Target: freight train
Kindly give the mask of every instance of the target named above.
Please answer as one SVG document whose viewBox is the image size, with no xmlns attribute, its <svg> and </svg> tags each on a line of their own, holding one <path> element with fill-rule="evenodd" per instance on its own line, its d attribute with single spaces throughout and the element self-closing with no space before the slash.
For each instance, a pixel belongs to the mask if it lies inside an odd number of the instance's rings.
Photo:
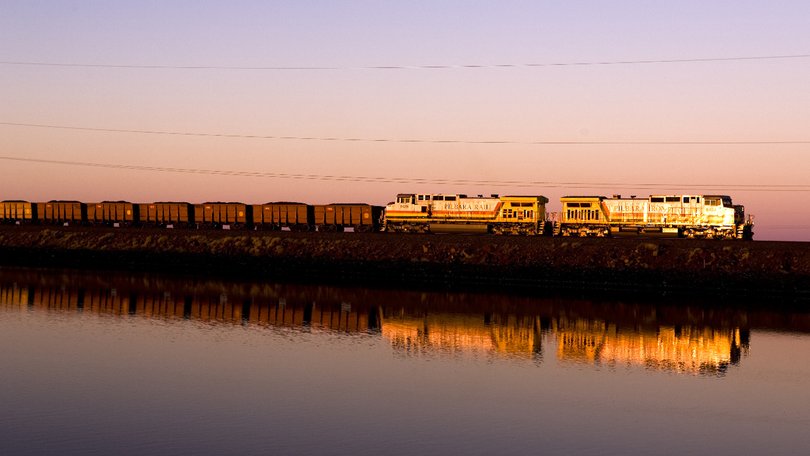
<svg viewBox="0 0 810 456">
<path fill-rule="evenodd" d="M 519 235 L 580 236 L 665 235 L 692 238 L 753 239 L 753 218 L 745 215 L 744 206 L 734 205 L 727 195 L 652 195 L 645 198 L 613 196 L 566 196 L 561 198 L 562 210 L 558 213 L 546 212 L 547 198 L 541 195 L 518 196 L 403 193 L 385 207 L 362 203 L 337 203 L 322 205 L 288 202 L 276 202 L 254 205 L 237 202 L 211 202 L 200 204 L 177 202 L 134 203 L 123 201 L 107 201 L 96 203 L 65 201 L 33 202 L 10 200 L 0 202 L 0 224 L 74 225 L 125 227 L 204 228 L 336 232 L 350 229 L 356 232 L 470 232 Z"/>
</svg>

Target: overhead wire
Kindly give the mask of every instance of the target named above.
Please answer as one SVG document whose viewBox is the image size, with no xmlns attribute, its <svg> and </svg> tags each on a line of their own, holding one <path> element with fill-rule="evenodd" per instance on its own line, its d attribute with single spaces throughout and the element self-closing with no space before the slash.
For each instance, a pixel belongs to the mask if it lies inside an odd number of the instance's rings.
<svg viewBox="0 0 810 456">
<path fill-rule="evenodd" d="M 303 141 L 344 142 L 396 143 L 419 144 L 457 144 L 480 145 L 628 145 L 785 145 L 810 144 L 810 140 L 799 139 L 795 140 L 690 140 L 676 141 L 672 140 L 652 141 L 636 141 L 614 140 L 593 141 L 571 140 L 530 140 L 526 141 L 495 139 L 491 140 L 433 139 L 403 138 L 381 138 L 313 136 L 267 135 L 192 132 L 157 130 L 103 128 L 33 123 L 12 122 L 0 121 L 0 125 L 11 126 L 111 133 L 201 137 Z"/>
<path fill-rule="evenodd" d="M 742 190 L 774 192 L 810 192 L 810 185 L 731 185 L 701 184 L 572 182 L 534 181 L 512 181 L 356 176 L 284 173 L 167 167 L 41 159 L 6 156 L 0 156 L 0 160 L 45 164 L 160 172 L 286 179 L 391 183 L 476 185 L 523 187 L 579 188 L 650 189 L 673 188 Z M 810 54 L 778 55 L 673 59 L 600 61 L 503 64 L 417 65 L 345 66 L 238 66 L 204 65 L 200 66 L 180 65 L 92 64 L 84 63 L 28 61 L 0 61 L 0 65 L 116 69 L 242 70 L 376 70 L 524 68 L 610 65 L 660 64 L 799 59 L 810 58 Z M 810 144 L 810 140 L 696 140 L 674 141 L 538 141 L 387 138 L 288 136 L 276 135 L 259 135 L 103 128 L 18 122 L 0 122 L 0 125 L 24 127 L 117 133 L 255 139 L 311 141 L 434 144 L 527 145 L 771 145 Z"/>
<path fill-rule="evenodd" d="M 301 180 L 421 185 L 425 184 L 438 185 L 457 185 L 524 188 L 605 189 L 640 189 L 658 190 L 662 189 L 703 190 L 724 190 L 767 192 L 810 192 L 810 185 L 806 184 L 697 184 L 642 182 L 636 183 L 590 182 L 535 181 L 458 179 L 436 178 L 422 178 L 379 176 L 340 175 L 293 173 L 282 173 L 258 171 L 188 168 L 127 164 L 105 163 L 6 156 L 0 156 L 0 160 L 40 164 L 96 168 L 171 173 L 243 177 Z"/>
<path fill-rule="evenodd" d="M 226 70 L 249 71 L 328 71 L 351 70 L 435 70 L 458 69 L 495 69 L 561 67 L 655 64 L 697 63 L 720 62 L 799 59 L 810 58 L 810 54 L 784 54 L 782 55 L 770 55 L 698 58 L 622 60 L 604 61 L 543 62 L 488 64 L 441 64 L 395 65 L 346 66 L 238 66 L 216 65 L 174 65 L 152 64 L 109 64 L 13 60 L 0 61 L 0 65 L 15 66 L 54 67 L 98 69 L 193 70 Z"/>
</svg>

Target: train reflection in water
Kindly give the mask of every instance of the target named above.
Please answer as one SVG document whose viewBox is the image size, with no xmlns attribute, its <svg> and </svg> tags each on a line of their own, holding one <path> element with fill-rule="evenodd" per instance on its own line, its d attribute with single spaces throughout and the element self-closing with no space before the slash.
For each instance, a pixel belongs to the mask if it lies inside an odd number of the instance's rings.
<svg viewBox="0 0 810 456">
<path fill-rule="evenodd" d="M 683 304 L 648 304 L 454 293 L 429 293 L 315 286 L 186 281 L 149 276 L 85 275 L 80 273 L 25 270 L 3 270 L 0 274 L 0 307 L 5 311 L 59 311 L 89 314 L 192 320 L 206 323 L 280 327 L 379 335 L 401 356 L 465 356 L 522 359 L 540 363 L 552 357 L 562 362 L 584 363 L 599 366 L 633 366 L 679 373 L 721 375 L 748 353 L 751 329 L 756 327 L 808 332 L 810 320 L 806 314 L 785 317 L 781 314 Z"/>
</svg>

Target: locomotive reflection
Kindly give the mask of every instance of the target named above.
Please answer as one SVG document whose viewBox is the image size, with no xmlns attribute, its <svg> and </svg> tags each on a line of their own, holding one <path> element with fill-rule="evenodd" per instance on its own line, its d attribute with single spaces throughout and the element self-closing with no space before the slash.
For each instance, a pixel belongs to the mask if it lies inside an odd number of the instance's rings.
<svg viewBox="0 0 810 456">
<path fill-rule="evenodd" d="M 765 328 L 780 320 L 778 316 L 733 309 L 707 309 L 699 306 L 586 301 L 459 293 L 429 293 L 318 286 L 234 283 L 168 279 L 150 276 L 89 275 L 26 270 L 1 270 L 0 275 L 0 307 L 5 311 L 57 311 L 87 315 L 189 320 L 205 323 L 295 328 L 304 331 L 337 331 L 349 334 L 373 335 L 387 341 L 398 355 L 418 357 L 443 356 L 516 359 L 543 362 L 577 363 L 598 366 L 631 366 L 684 374 L 721 375 L 731 366 L 739 364 L 749 351 L 750 329 L 760 321 Z M 810 331 L 810 319 L 805 314 L 790 317 L 787 330 Z"/>
</svg>

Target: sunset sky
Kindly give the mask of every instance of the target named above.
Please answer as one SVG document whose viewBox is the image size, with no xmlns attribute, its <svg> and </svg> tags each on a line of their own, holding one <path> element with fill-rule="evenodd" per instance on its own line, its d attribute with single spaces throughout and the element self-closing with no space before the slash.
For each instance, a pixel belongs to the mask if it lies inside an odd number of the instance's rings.
<svg viewBox="0 0 810 456">
<path fill-rule="evenodd" d="M 48 200 L 53 199 L 155 201 L 275 201 L 387 203 L 400 192 L 542 194 L 550 199 L 549 210 L 560 210 L 559 197 L 568 194 L 728 194 L 756 218 L 755 239 L 810 241 L 810 6 L 806 0 L 767 2 L 757 1 L 330 1 L 7 1 L 0 2 L 0 199 Z"/>
</svg>

